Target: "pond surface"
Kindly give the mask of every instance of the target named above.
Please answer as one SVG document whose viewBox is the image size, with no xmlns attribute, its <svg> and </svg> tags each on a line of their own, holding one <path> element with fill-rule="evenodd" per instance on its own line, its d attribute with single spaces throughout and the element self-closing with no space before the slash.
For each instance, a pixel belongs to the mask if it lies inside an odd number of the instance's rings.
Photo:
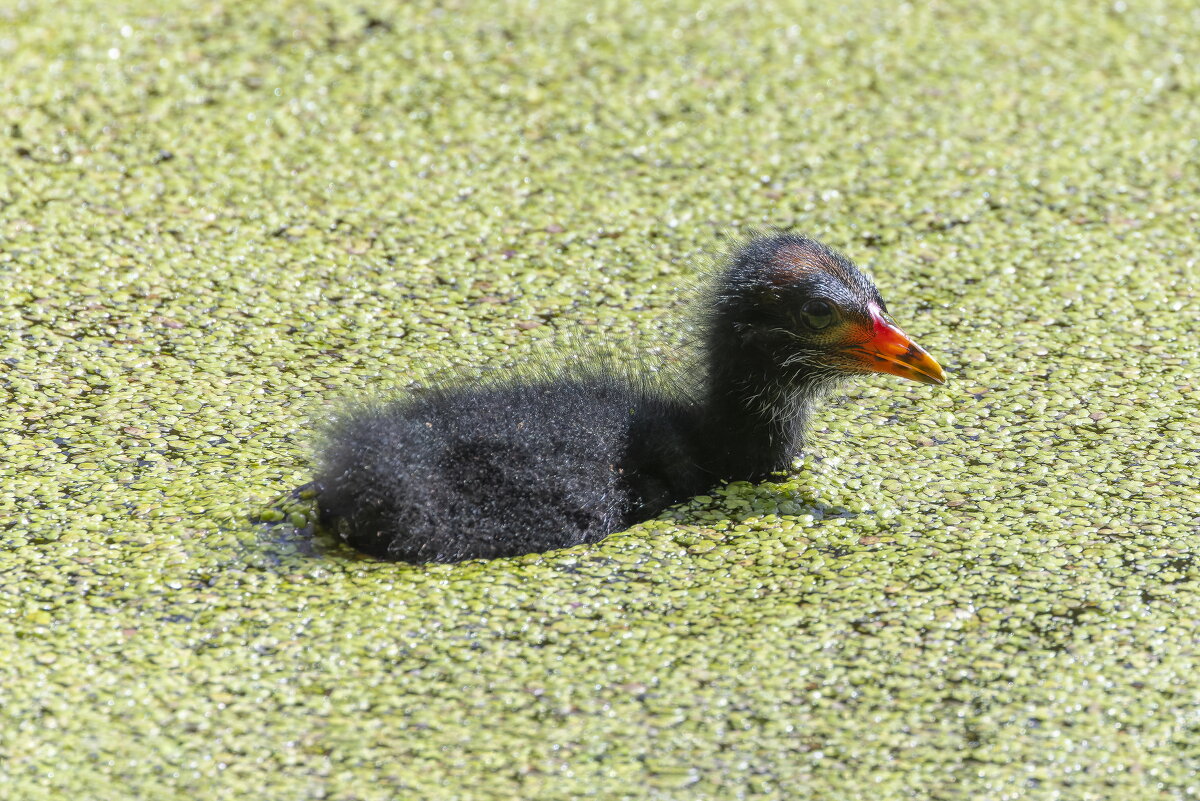
<svg viewBox="0 0 1200 801">
<path fill-rule="evenodd" d="M 269 799 L 1188 798 L 1200 793 L 1200 622 L 1197 260 L 1200 256 L 1200 19 L 1193 4 L 1012 3 L 1000 14 L 966 3 L 424 5 L 206 3 L 187 9 L 136 1 L 21 5 L 0 12 L 0 650 L 0 780 L 12 798 L 248 797 Z M 896 319 L 948 368 L 949 384 L 931 388 L 880 376 L 854 384 L 818 412 L 807 453 L 776 483 L 725 486 L 596 546 L 490 563 L 418 567 L 366 560 L 312 528 L 312 502 L 294 492 L 311 479 L 314 426 L 352 399 L 404 389 L 444 372 L 518 365 L 597 339 L 660 364 L 674 358 L 686 288 L 732 236 L 770 225 L 808 233 L 839 247 L 872 272 Z"/>
</svg>

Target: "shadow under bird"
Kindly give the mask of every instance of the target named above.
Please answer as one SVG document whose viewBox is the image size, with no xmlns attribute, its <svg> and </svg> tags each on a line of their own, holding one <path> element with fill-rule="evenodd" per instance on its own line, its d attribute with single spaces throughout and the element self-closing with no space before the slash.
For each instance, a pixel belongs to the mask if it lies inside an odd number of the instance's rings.
<svg viewBox="0 0 1200 801">
<path fill-rule="evenodd" d="M 605 368 L 566 368 L 557 376 L 485 379 L 438 387 L 351 412 L 329 425 L 320 453 L 316 485 L 322 521 L 359 550 L 390 560 L 447 562 L 535 553 L 598 541 L 726 480 L 760 481 L 787 468 L 800 449 L 813 404 L 848 376 L 881 372 L 932 385 L 944 383 L 943 368 L 892 321 L 874 284 L 848 258 L 811 238 L 775 233 L 744 243 L 715 275 L 699 299 L 701 350 L 691 373 L 669 387 Z"/>
</svg>

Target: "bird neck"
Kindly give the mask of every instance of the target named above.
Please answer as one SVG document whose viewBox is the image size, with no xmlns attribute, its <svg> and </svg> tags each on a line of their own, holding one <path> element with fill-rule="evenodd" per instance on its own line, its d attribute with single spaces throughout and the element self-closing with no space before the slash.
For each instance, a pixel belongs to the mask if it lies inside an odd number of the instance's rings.
<svg viewBox="0 0 1200 801">
<path fill-rule="evenodd" d="M 733 347 L 716 349 L 711 348 L 705 409 L 704 433 L 705 467 L 722 479 L 756 481 L 764 479 L 772 473 L 787 469 L 801 445 L 811 403 L 803 375 L 782 376 L 778 366 L 759 352 L 747 348 Z"/>
</svg>

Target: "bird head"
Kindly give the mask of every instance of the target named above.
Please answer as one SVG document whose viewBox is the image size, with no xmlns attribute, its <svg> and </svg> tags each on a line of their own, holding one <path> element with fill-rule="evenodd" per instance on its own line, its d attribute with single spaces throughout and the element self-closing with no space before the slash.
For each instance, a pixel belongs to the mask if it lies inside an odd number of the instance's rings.
<svg viewBox="0 0 1200 801">
<path fill-rule="evenodd" d="M 845 256 L 814 240 L 800 236 L 779 234 L 754 239 L 737 251 L 714 297 L 715 322 L 734 331 L 743 352 L 756 353 L 782 371 L 808 380 L 834 381 L 849 374 L 885 373 L 928 384 L 943 384 L 946 378 L 941 367 L 925 350 L 911 340 L 889 316 L 885 304 L 874 284 Z"/>
</svg>

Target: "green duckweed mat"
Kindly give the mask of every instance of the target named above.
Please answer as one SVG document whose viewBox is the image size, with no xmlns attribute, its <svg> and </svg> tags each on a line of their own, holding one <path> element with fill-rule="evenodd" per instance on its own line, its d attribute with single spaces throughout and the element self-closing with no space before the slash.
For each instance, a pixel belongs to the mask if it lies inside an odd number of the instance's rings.
<svg viewBox="0 0 1200 801">
<path fill-rule="evenodd" d="M 1195 3 L 869 3 L 192 3 L 130 1 L 0 5 L 0 794 L 11 799 L 1179 799 L 1200 796 L 1199 318 L 1200 234 L 1200 10 Z M 596 337 L 654 362 L 671 357 L 685 287 L 708 254 L 755 225 L 807 232 L 843 249 L 873 272 L 898 321 L 948 367 L 951 382 L 935 389 L 881 376 L 856 383 L 819 413 L 806 455 L 777 483 L 725 486 L 596 546 L 496 562 L 418 568 L 363 559 L 312 526 L 313 503 L 296 490 L 311 479 L 313 426 L 349 399 L 411 386 L 433 373 L 518 364 Z"/>
</svg>

